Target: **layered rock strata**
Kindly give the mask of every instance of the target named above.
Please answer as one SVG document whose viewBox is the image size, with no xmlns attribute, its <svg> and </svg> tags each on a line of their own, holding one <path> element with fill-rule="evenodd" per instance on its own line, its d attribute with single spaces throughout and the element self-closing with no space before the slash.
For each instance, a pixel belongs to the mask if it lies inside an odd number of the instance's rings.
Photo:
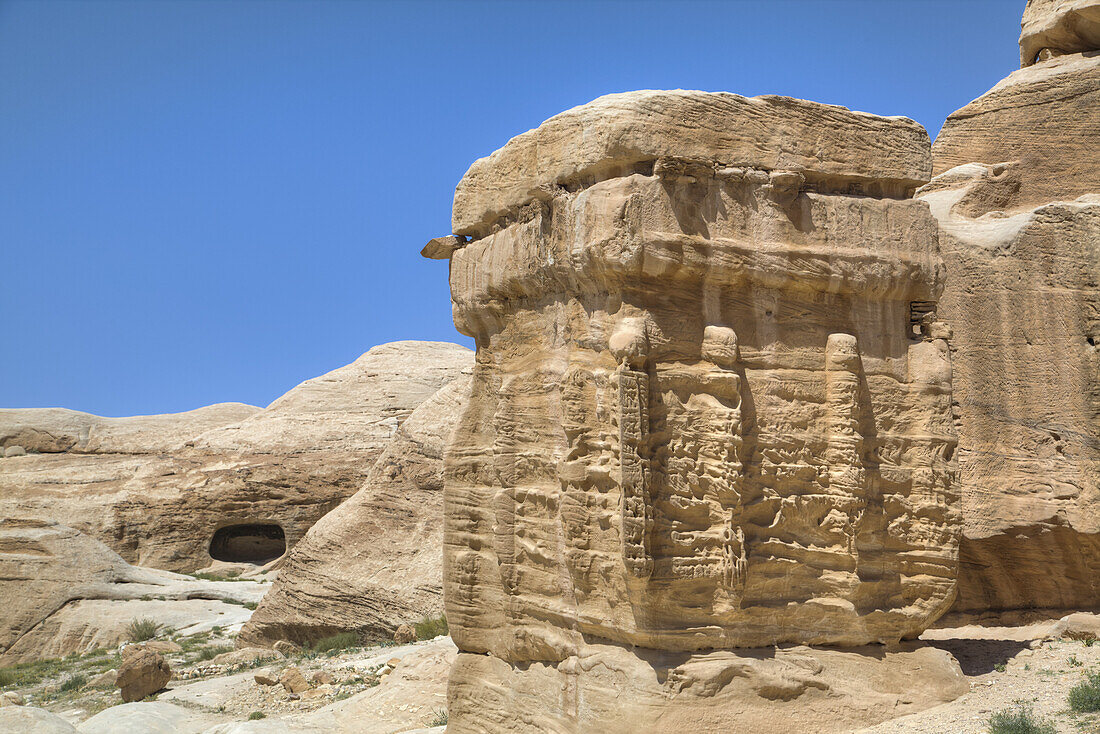
<svg viewBox="0 0 1100 734">
<path fill-rule="evenodd" d="M 469 374 L 462 374 L 424 402 L 402 424 L 359 491 L 315 524 L 287 557 L 272 588 L 238 637 L 238 645 L 271 645 L 282 639 L 302 644 L 339 632 L 354 632 L 364 639 L 391 639 L 402 623 L 440 615 L 443 611 L 442 569 L 443 449 L 462 411 L 470 386 Z"/>
<path fill-rule="evenodd" d="M 470 366 L 470 350 L 455 344 L 428 342 L 399 342 L 377 346 L 349 365 L 303 383 L 263 409 L 231 403 L 176 415 L 106 418 L 64 410 L 0 410 L 0 447 L 20 446 L 30 453 L 0 460 L 0 517 L 60 522 L 102 541 L 131 564 L 191 572 L 216 560 L 262 562 L 277 557 L 295 544 L 316 521 L 357 491 L 403 421 L 424 401 Z"/>
<path fill-rule="evenodd" d="M 1086 18 L 1100 19 L 1100 2 L 1032 0 L 1025 11 L 1020 47 L 1025 66 L 950 117 L 932 148 L 937 177 L 919 193 L 941 225 L 941 244 L 949 275 L 940 309 L 956 331 L 953 342 L 964 522 L 957 612 L 975 612 L 1038 608 L 1061 610 L 1100 607 L 1100 225 L 1100 36 Z M 1038 54 L 1037 47 L 1054 48 L 1058 53 Z"/>
<path fill-rule="evenodd" d="M 463 241 L 428 250 L 449 255 L 455 326 L 478 342 L 471 396 L 445 460 L 444 579 L 448 620 L 460 653 L 451 682 L 451 723 L 456 731 L 499 731 L 491 707 L 532 710 L 511 723 L 514 731 L 575 731 L 614 726 L 616 713 L 584 704 L 592 689 L 581 674 L 597 646 L 611 644 L 630 660 L 653 660 L 654 686 L 635 686 L 624 662 L 606 682 L 634 728 L 659 724 L 661 702 L 683 695 L 672 672 L 683 663 L 707 668 L 714 696 L 742 674 L 736 656 L 708 651 L 789 643 L 851 646 L 916 636 L 954 600 L 959 523 L 948 328 L 935 317 L 944 272 L 928 207 L 908 197 L 932 169 L 927 137 L 916 123 L 785 98 L 675 91 L 612 95 L 558 116 L 474 164 L 455 192 L 454 229 Z M 717 697 L 706 706 L 684 706 L 679 724 L 701 725 L 703 707 L 719 718 L 731 716 L 734 698 Z M 561 694 L 525 697 L 540 675 L 559 681 Z"/>
</svg>

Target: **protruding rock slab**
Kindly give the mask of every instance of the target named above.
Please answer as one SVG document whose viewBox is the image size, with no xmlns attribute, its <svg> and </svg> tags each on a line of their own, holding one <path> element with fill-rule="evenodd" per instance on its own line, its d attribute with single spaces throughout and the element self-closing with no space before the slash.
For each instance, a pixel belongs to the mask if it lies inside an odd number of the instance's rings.
<svg viewBox="0 0 1100 734">
<path fill-rule="evenodd" d="M 1020 40 L 1021 68 L 1062 55 L 1100 49 L 1100 0 L 1028 0 L 1022 19 Z"/>
<path fill-rule="evenodd" d="M 522 207 L 547 194 L 546 187 L 576 188 L 651 167 L 658 159 L 669 156 L 713 162 L 725 166 L 801 172 L 807 179 L 834 186 L 853 181 L 892 191 L 904 191 L 929 180 L 931 169 L 927 133 L 919 124 L 905 118 L 887 118 L 781 96 L 744 97 L 736 94 L 676 90 L 668 91 L 640 91 L 608 95 L 555 116 L 533 130 L 517 136 L 493 154 L 472 164 L 455 191 L 452 226 L 455 234 L 483 237 L 498 219 L 516 216 Z"/>
<path fill-rule="evenodd" d="M 450 279 L 455 325 L 479 344 L 471 396 L 445 460 L 444 584 L 451 637 L 470 658 L 451 677 L 451 724 L 458 731 L 493 730 L 499 706 L 551 725 L 601 695 L 598 678 L 579 674 L 592 640 L 612 641 L 641 666 L 657 651 L 682 653 L 790 643 L 851 646 L 915 636 L 948 608 L 954 596 L 959 528 L 948 326 L 935 315 L 944 276 L 929 208 L 897 191 L 899 159 L 928 161 L 928 143 L 878 152 L 881 140 L 909 140 L 914 124 L 793 100 L 748 100 L 730 95 L 649 92 L 602 99 L 552 120 L 530 135 L 540 151 L 599 176 L 541 192 L 522 215 L 452 253 Z M 625 166 L 610 140 L 632 139 L 615 103 L 673 102 L 684 127 L 682 148 L 670 134 L 652 168 Z M 479 689 L 477 666 L 525 668 L 545 665 L 547 690 L 570 691 L 564 698 L 510 698 L 509 686 L 527 687 L 527 673 L 491 677 L 501 698 L 467 706 L 463 686 Z M 707 700 L 675 721 L 685 730 L 702 730 L 731 713 L 732 702 Z M 714 128 L 712 114 L 725 109 L 772 110 L 771 127 Z M 514 142 L 472 169 L 507 176 L 505 162 L 529 145 Z M 610 708 L 592 711 L 579 732 L 631 721 Z M 741 143 L 760 150 L 755 167 L 725 153 Z M 834 132 L 873 129 L 857 149 Z M 665 702 L 665 693 L 647 688 L 640 708 Z M 784 132 L 801 125 L 797 142 Z M 455 214 L 464 212 L 461 185 Z"/>
</svg>

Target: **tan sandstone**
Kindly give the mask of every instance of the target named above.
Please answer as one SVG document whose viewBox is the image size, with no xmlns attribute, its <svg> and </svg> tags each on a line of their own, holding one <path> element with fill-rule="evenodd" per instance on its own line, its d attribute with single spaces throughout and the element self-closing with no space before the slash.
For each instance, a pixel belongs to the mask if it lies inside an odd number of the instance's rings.
<svg viewBox="0 0 1100 734">
<path fill-rule="evenodd" d="M 1100 49 L 1100 0 L 1028 0 L 1023 16 L 1019 42 L 1022 68 L 1067 54 Z"/>
<path fill-rule="evenodd" d="M 115 684 L 120 690 L 123 701 L 128 702 L 141 700 L 165 687 L 172 677 L 172 672 L 167 662 L 161 654 L 140 646 L 131 646 L 122 648 L 122 660 L 117 673 Z"/>
<path fill-rule="evenodd" d="M 1030 609 L 1089 609 L 1100 605 L 1100 297 L 1100 36 L 1092 36 L 1083 18 L 1100 18 L 1100 3 L 1031 0 L 1025 10 L 1021 48 L 1026 66 L 950 117 L 933 146 L 934 168 L 939 175 L 918 193 L 940 224 L 940 244 L 949 274 L 940 312 L 954 327 L 954 382 L 959 428 L 959 466 L 964 520 L 957 613 Z M 1053 44 L 1063 52 L 1031 63 L 1033 46 Z M 1074 41 L 1063 40 L 1072 28 L 1081 31 Z"/>
<path fill-rule="evenodd" d="M 0 411 L 0 447 L 16 443 L 41 453 L 0 460 L 0 517 L 60 522 L 101 540 L 132 564 L 189 572 L 211 565 L 214 537 L 220 530 L 227 539 L 222 560 L 268 561 L 294 545 L 316 521 L 358 489 L 402 422 L 420 404 L 469 366 L 469 350 L 456 344 L 429 342 L 396 342 L 375 347 L 349 365 L 303 383 L 263 409 L 228 404 L 175 415 L 112 419 L 56 409 Z"/>
<path fill-rule="evenodd" d="M 390 639 L 400 625 L 443 613 L 442 575 L 443 449 L 461 414 L 470 386 L 469 374 L 461 375 L 424 402 L 404 422 L 371 471 L 359 492 L 321 519 L 289 554 L 270 593 L 266 596 L 239 637 L 239 644 L 271 645 L 279 639 L 303 643 L 341 631 L 354 631 L 362 638 Z"/>
<path fill-rule="evenodd" d="M 451 633 L 460 650 L 449 692 L 452 731 L 494 731 L 515 711 L 506 731 L 582 731 L 621 726 L 621 712 L 637 712 L 633 726 L 655 726 L 662 710 L 677 711 L 671 722 L 688 730 L 731 718 L 744 703 L 741 693 L 700 703 L 669 681 L 688 657 L 715 675 L 714 692 L 743 677 L 732 653 L 702 651 L 792 643 L 852 646 L 916 636 L 954 601 L 959 525 L 948 327 L 935 316 L 944 275 L 929 207 L 906 197 L 931 168 L 928 138 L 915 123 L 795 100 L 692 92 L 639 92 L 605 98 L 563 114 L 472 166 L 455 193 L 455 231 L 475 238 L 451 255 L 450 280 L 456 327 L 479 345 L 470 398 L 446 457 L 444 580 Z M 605 667 L 623 682 L 644 671 L 654 682 L 608 688 L 591 666 Z M 644 130 L 646 156 L 606 141 L 630 140 Z M 953 666 L 946 660 L 925 670 L 932 679 Z"/>
</svg>

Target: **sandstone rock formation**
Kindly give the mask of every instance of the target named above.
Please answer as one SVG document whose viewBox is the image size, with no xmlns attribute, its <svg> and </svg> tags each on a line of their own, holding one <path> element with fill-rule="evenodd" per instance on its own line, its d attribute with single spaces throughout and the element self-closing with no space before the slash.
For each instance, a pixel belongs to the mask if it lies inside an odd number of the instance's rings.
<svg viewBox="0 0 1100 734">
<path fill-rule="evenodd" d="M 552 119 L 473 165 L 456 190 L 453 227 L 465 240 L 451 252 L 450 281 L 456 326 L 478 345 L 471 396 L 446 457 L 444 564 L 447 616 L 460 653 L 449 687 L 453 731 L 580 731 L 676 725 L 686 730 L 709 729 L 743 709 L 742 684 L 791 698 L 832 687 L 814 671 L 797 684 L 751 682 L 782 678 L 770 663 L 761 668 L 724 649 L 791 643 L 851 646 L 915 636 L 954 601 L 959 523 L 948 328 L 935 315 L 944 275 L 929 208 L 908 197 L 932 170 L 927 136 L 916 123 L 785 98 L 675 91 L 611 95 Z"/>
<path fill-rule="evenodd" d="M 257 601 L 268 588 L 268 584 L 200 581 L 168 572 L 132 567 L 100 542 L 65 526 L 40 522 L 0 519 L 0 599 L 4 599 L 4 614 L 0 616 L 0 665 L 68 655 L 100 647 L 112 647 L 126 639 L 126 628 L 132 619 L 144 617 L 179 628 L 218 624 L 227 626 L 248 613 L 240 604 Z"/>
<path fill-rule="evenodd" d="M 318 522 L 288 556 L 273 587 L 240 634 L 239 644 L 272 644 L 279 639 L 304 643 L 340 631 L 355 631 L 365 638 L 389 638 L 402 623 L 442 613 L 442 580 L 443 450 L 463 407 L 471 385 L 468 374 L 461 375 L 424 402 L 406 419 L 371 471 L 362 489 Z"/>
<path fill-rule="evenodd" d="M 1100 605 L 1100 201 L 1100 38 L 1086 19 L 1100 19 L 1100 2 L 1032 0 L 1025 11 L 1020 47 L 1025 66 L 950 117 L 933 146 L 935 179 L 918 194 L 941 224 L 940 242 L 949 275 L 940 313 L 952 325 L 964 533 L 956 611 L 1093 608 Z M 1036 61 L 1038 46 L 1059 50 Z"/>
<path fill-rule="evenodd" d="M 231 403 L 176 415 L 111 419 L 63 410 L 0 410 L 0 446 L 19 445 L 32 451 L 28 455 L 0 460 L 0 516 L 59 522 L 101 540 L 132 564 L 189 572 L 210 565 L 212 559 L 262 561 L 277 557 L 301 538 L 312 524 L 357 490 L 403 420 L 420 404 L 469 366 L 470 351 L 460 345 L 428 342 L 398 342 L 375 347 L 352 364 L 301 384 L 263 410 Z"/>
<path fill-rule="evenodd" d="M 158 653 L 141 646 L 130 646 L 123 648 L 121 655 L 122 661 L 117 674 L 116 683 L 124 702 L 138 701 L 162 689 L 172 679 L 172 672 L 166 660 Z"/>
</svg>

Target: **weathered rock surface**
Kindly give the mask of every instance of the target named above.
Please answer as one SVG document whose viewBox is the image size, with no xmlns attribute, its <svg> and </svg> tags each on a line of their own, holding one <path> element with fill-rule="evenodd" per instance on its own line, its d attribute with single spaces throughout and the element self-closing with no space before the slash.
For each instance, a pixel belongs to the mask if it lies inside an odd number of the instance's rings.
<svg viewBox="0 0 1100 734">
<path fill-rule="evenodd" d="M 1060 57 L 1013 72 L 982 96 L 950 115 L 933 145 L 935 176 L 968 163 L 1007 164 L 996 176 L 961 205 L 964 212 L 975 218 L 992 211 L 1025 211 L 1053 201 L 1069 201 L 1085 194 L 1100 192 L 1100 168 L 1097 164 L 1096 140 L 1100 105 L 1100 53 L 1079 53 Z"/>
<path fill-rule="evenodd" d="M 1100 387 L 1100 195 L 1049 204 L 1015 214 L 972 215 L 965 206 L 1005 175 L 1002 166 L 971 164 L 937 177 L 920 195 L 941 223 L 941 246 L 951 274 L 940 312 L 954 325 L 954 379 L 960 430 L 959 466 L 964 521 L 959 588 L 956 612 L 1028 608 L 1093 608 L 1100 602 Z"/>
<path fill-rule="evenodd" d="M 941 224 L 940 242 L 949 275 L 940 310 L 954 328 L 954 380 L 960 436 L 959 461 L 964 521 L 957 613 L 1037 608 L 1076 609 L 1100 606 L 1100 245 L 1100 58 L 1097 31 L 1085 19 L 1100 19 L 1100 2 L 1032 0 L 1025 11 L 1020 49 L 1026 66 L 950 117 L 933 146 L 935 179 L 918 194 Z M 1038 46 L 1055 48 L 1064 55 L 1047 55 L 1032 65 Z"/>
<path fill-rule="evenodd" d="M 1022 19 L 1020 40 L 1021 66 L 1025 67 L 1063 55 L 1100 49 L 1100 0 L 1028 0 Z"/>
<path fill-rule="evenodd" d="M 0 616 L 0 665 L 61 656 L 96 648 L 114 646 L 125 639 L 131 619 L 147 617 L 170 628 L 196 630 L 217 624 L 227 626 L 244 621 L 249 612 L 239 604 L 259 601 L 270 584 L 201 581 L 169 572 L 133 567 L 97 540 L 62 525 L 7 519 L 0 521 L 0 599 L 5 599 L 5 613 Z"/>
<path fill-rule="evenodd" d="M 122 659 L 116 679 L 116 685 L 124 702 L 138 701 L 162 689 L 172 679 L 172 670 L 162 655 L 139 645 L 124 647 L 121 655 Z"/>
<path fill-rule="evenodd" d="M 63 718 L 41 708 L 25 706 L 0 707 L 0 732 L 15 734 L 74 734 L 77 730 Z"/>
<path fill-rule="evenodd" d="M 179 415 L 108 419 L 62 410 L 0 411 L 0 443 L 17 442 L 40 453 L 0 461 L 0 516 L 60 522 L 101 540 L 130 563 L 189 572 L 209 565 L 212 558 L 258 562 L 276 557 L 299 540 L 313 523 L 356 491 L 402 421 L 422 402 L 469 366 L 471 352 L 460 345 L 428 342 L 398 342 L 375 347 L 350 365 L 301 384 L 263 410 L 229 403 Z"/>
<path fill-rule="evenodd" d="M 923 645 L 884 654 L 880 648 L 830 650 L 796 647 L 750 651 L 719 651 L 685 656 L 659 652 L 637 655 L 620 646 L 592 643 L 563 661 L 514 667 L 493 656 L 460 653 L 450 678 L 448 715 L 454 730 L 464 732 L 604 732 L 622 734 L 644 731 L 747 731 L 769 734 L 845 732 L 951 701 L 970 690 L 956 661 L 947 652 Z M 583 706 L 562 698 L 574 691 L 583 691 Z"/>
<path fill-rule="evenodd" d="M 443 612 L 442 581 L 443 450 L 461 412 L 471 385 L 468 374 L 457 378 L 419 406 L 402 425 L 370 473 L 362 489 L 315 524 L 287 558 L 274 585 L 239 636 L 240 644 L 269 644 L 285 639 L 302 643 L 341 631 L 354 631 L 364 638 L 389 639 L 400 624 Z"/>
<path fill-rule="evenodd" d="M 907 198 L 910 186 L 929 171 L 928 140 L 913 122 L 780 98 L 749 100 L 725 94 L 641 92 L 604 98 L 551 120 L 474 165 L 455 193 L 455 231 L 476 237 L 451 255 L 450 280 L 456 327 L 479 344 L 471 396 L 445 460 L 444 584 L 451 634 L 462 653 L 450 680 L 450 728 L 457 731 L 492 731 L 507 718 L 512 731 L 578 731 L 654 724 L 662 710 L 683 730 L 705 729 L 747 706 L 742 694 L 668 706 L 677 667 L 694 651 L 794 643 L 851 646 L 915 636 L 947 609 L 954 597 L 959 532 L 948 328 L 934 316 L 944 277 L 928 206 Z M 625 166 L 608 141 L 632 137 L 635 124 L 644 133 L 653 168 Z M 744 666 L 721 662 L 712 683 L 695 685 L 687 696 L 726 686 Z M 590 674 L 590 651 L 619 675 Z M 674 100 L 676 115 L 635 117 Z M 490 232 L 484 223 L 522 205 Z M 543 186 L 523 200 L 521 188 Z"/>
</svg>

